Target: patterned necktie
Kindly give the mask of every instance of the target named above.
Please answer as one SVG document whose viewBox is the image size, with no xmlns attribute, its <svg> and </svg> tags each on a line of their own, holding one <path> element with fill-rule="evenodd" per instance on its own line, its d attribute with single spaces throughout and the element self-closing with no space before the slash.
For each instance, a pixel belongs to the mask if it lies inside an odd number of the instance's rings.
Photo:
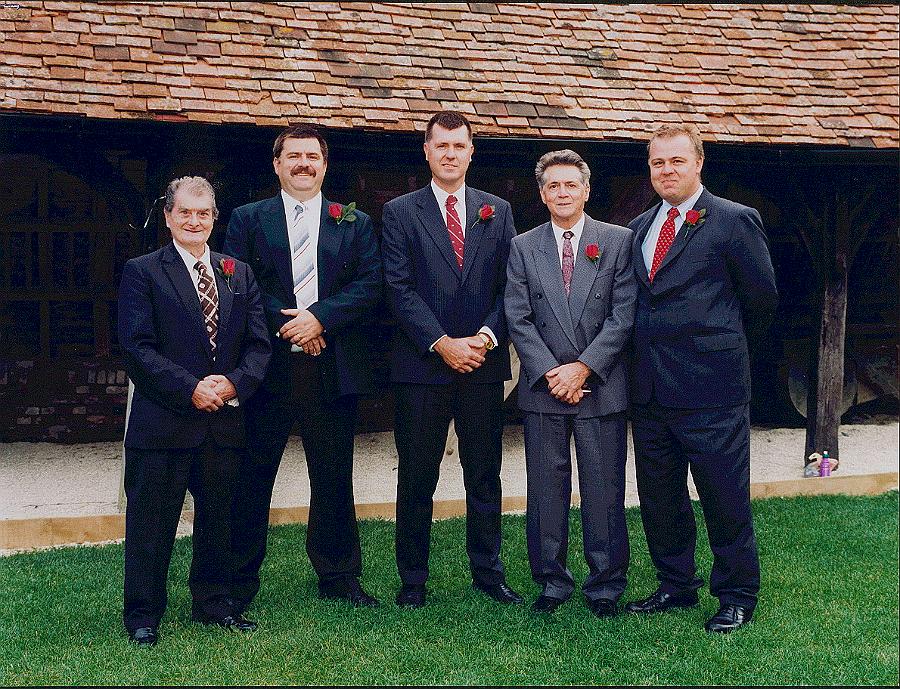
<svg viewBox="0 0 900 689">
<path fill-rule="evenodd" d="M 570 293 L 571 280 L 574 269 L 574 254 L 571 239 L 574 235 L 572 231 L 567 230 L 563 234 L 562 267 L 563 284 L 567 295 Z"/>
<path fill-rule="evenodd" d="M 668 212 L 667 217 L 662 226 L 658 237 L 656 246 L 649 275 L 650 282 L 652 282 L 659 267 L 669 250 L 675 238 L 675 219 L 680 213 L 676 207 L 671 207 Z"/>
<path fill-rule="evenodd" d="M 450 241 L 454 251 L 459 268 L 462 268 L 463 264 L 464 248 L 464 235 L 460 219 L 455 207 L 457 200 L 456 196 L 450 195 L 446 201 L 447 224 Z"/>
<path fill-rule="evenodd" d="M 199 260 L 193 265 L 199 276 L 197 287 L 201 306 L 204 316 L 207 334 L 210 342 L 213 358 L 215 358 L 218 321 L 218 299 L 215 284 L 203 262 Z"/>
<path fill-rule="evenodd" d="M 292 253 L 292 270 L 294 281 L 294 291 L 297 307 L 304 310 L 314 303 L 317 285 L 316 281 L 317 277 L 315 259 L 311 250 L 311 235 L 302 222 L 305 207 L 301 204 L 296 204 L 293 225 L 295 230 L 293 234 Z"/>
</svg>

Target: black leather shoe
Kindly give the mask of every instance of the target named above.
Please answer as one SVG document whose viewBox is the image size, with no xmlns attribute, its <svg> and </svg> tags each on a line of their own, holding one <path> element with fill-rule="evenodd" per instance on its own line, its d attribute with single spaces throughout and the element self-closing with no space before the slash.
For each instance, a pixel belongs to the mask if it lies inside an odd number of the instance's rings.
<svg viewBox="0 0 900 689">
<path fill-rule="evenodd" d="M 613 617 L 617 615 L 618 611 L 616 602 L 612 600 L 603 598 L 588 601 L 588 606 L 591 612 L 598 618 Z"/>
<path fill-rule="evenodd" d="M 142 627 L 128 632 L 129 638 L 130 641 L 139 646 L 154 646 L 158 640 L 158 630 L 154 627 Z"/>
<path fill-rule="evenodd" d="M 192 612 L 192 621 L 207 625 L 216 625 L 232 631 L 251 632 L 256 630 L 258 626 L 256 622 L 248 620 L 239 614 L 229 614 L 219 617 L 213 616 L 199 612 Z"/>
<path fill-rule="evenodd" d="M 426 602 L 426 588 L 419 586 L 403 586 L 397 595 L 396 600 L 397 605 L 401 607 L 412 608 L 421 608 L 425 606 Z"/>
<path fill-rule="evenodd" d="M 647 598 L 628 603 L 625 607 L 625 611 L 631 613 L 649 613 L 664 612 L 672 609 L 683 608 L 690 608 L 698 605 L 698 596 L 696 591 L 692 591 L 675 594 L 670 594 L 658 589 Z"/>
<path fill-rule="evenodd" d="M 477 583 L 473 583 L 473 588 L 477 591 L 481 592 L 500 603 L 507 604 L 524 604 L 524 599 L 504 582 L 499 582 L 501 583 L 485 585 Z"/>
<path fill-rule="evenodd" d="M 565 602 L 563 599 L 551 597 L 541 594 L 534 602 L 531 607 L 532 612 L 549 614 L 555 612 L 557 608 Z"/>
<path fill-rule="evenodd" d="M 706 622 L 705 627 L 706 631 L 717 633 L 727 633 L 735 630 L 751 621 L 753 613 L 753 609 L 746 607 L 733 604 L 723 604 L 715 615 Z"/>
<path fill-rule="evenodd" d="M 330 582 L 326 584 L 319 583 L 319 597 L 323 599 L 332 600 L 345 600 L 350 603 L 353 607 L 377 607 L 381 604 L 378 599 L 368 594 L 362 587 L 358 580 L 354 578 L 350 578 L 336 582 Z"/>
</svg>

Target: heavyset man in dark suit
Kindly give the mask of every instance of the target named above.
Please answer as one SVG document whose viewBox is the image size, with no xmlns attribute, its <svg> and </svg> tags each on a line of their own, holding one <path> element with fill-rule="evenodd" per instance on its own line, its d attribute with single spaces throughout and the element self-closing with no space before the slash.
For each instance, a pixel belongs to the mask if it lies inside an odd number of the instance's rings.
<svg viewBox="0 0 900 689">
<path fill-rule="evenodd" d="M 585 559 L 590 570 L 582 588 L 591 611 L 598 617 L 616 616 L 618 600 L 625 589 L 629 549 L 624 509 L 625 487 L 627 380 L 624 350 L 632 332 L 636 293 L 631 257 L 633 233 L 629 229 L 597 221 L 583 213 L 590 191 L 590 169 L 574 151 L 562 150 L 542 155 L 535 171 L 541 195 L 552 220 L 512 239 L 505 303 L 510 335 L 521 362 L 517 401 L 524 414 L 527 485 L 527 544 L 532 577 L 543 589 L 532 607 L 536 612 L 552 612 L 571 596 L 575 583 L 567 564 L 571 478 L 570 442 L 574 434 L 578 466 Z"/>
<path fill-rule="evenodd" d="M 362 564 L 353 493 L 352 472 L 357 396 L 373 392 L 368 329 L 381 293 L 381 262 L 370 218 L 363 212 L 325 200 L 320 192 L 329 161 L 327 143 L 313 127 L 299 125 L 282 132 L 274 143 L 273 164 L 281 184 L 280 195 L 233 210 L 223 249 L 251 265 L 260 286 L 273 348 L 272 362 L 260 389 L 247 406 L 249 443 L 242 462 L 233 512 L 233 542 L 237 562 L 234 591 L 243 606 L 249 605 L 260 588 L 259 571 L 265 555 L 271 497 L 276 475 L 292 427 L 297 421 L 307 461 L 311 493 L 306 549 L 319 581 L 320 597 L 346 600 L 355 606 L 375 606 L 379 603 L 360 586 Z"/>
<path fill-rule="evenodd" d="M 749 497 L 749 420 L 750 376 L 748 340 L 765 330 L 777 303 L 775 277 L 758 211 L 715 196 L 704 189 L 699 179 L 704 159 L 702 141 L 693 127 L 666 124 L 655 132 L 648 147 L 651 182 L 663 200 L 628 225 L 635 231 L 633 261 L 638 284 L 632 379 L 632 426 L 641 514 L 649 548 L 660 584 L 653 595 L 625 606 L 629 612 L 647 613 L 697 605 L 702 580 L 695 575 L 696 527 L 687 486 L 687 472 L 690 468 L 704 514 L 714 559 L 709 588 L 720 603 L 719 611 L 705 624 L 708 632 L 728 632 L 750 621 L 758 600 L 759 568 Z"/>
<path fill-rule="evenodd" d="M 425 606 L 433 501 L 451 418 L 455 421 L 466 494 L 467 515 L 466 544 L 474 587 L 502 603 L 522 603 L 521 597 L 507 586 L 500 558 L 501 468 L 503 422 L 503 382 L 511 377 L 503 299 L 509 244 L 515 233 L 511 209 L 507 201 L 464 185 L 473 150 L 471 124 L 458 112 L 438 112 L 427 125 L 424 149 L 433 177 L 429 186 L 390 201 L 384 206 L 382 243 L 388 303 L 397 321 L 391 357 L 391 374 L 396 400 L 395 435 L 398 457 L 396 556 L 402 587 L 396 599 L 399 605 L 413 607 Z"/>
<path fill-rule="evenodd" d="M 248 632 L 257 626 L 244 618 L 232 598 L 232 569 L 229 525 L 230 505 L 238 464 L 238 449 L 245 446 L 244 408 L 262 380 L 271 352 L 259 289 L 247 265 L 209 250 L 207 243 L 217 213 L 212 186 L 202 177 L 184 177 L 171 182 L 166 192 L 164 214 L 174 242 L 154 252 L 126 262 L 119 292 L 118 334 L 127 372 L 135 387 L 125 440 L 126 537 L 125 541 L 124 624 L 131 640 L 140 645 L 153 645 L 157 642 L 158 626 L 167 602 L 166 579 L 178 522 L 187 488 L 193 493 L 195 509 L 192 562 L 189 580 L 193 620 Z"/>
</svg>

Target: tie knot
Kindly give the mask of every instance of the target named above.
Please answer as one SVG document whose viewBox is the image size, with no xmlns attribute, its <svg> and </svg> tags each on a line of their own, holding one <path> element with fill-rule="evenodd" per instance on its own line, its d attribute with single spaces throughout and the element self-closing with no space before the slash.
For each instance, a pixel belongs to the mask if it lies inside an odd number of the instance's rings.
<svg viewBox="0 0 900 689">
<path fill-rule="evenodd" d="M 201 275 L 207 274 L 206 267 L 204 263 L 199 259 L 194 265 L 194 269 Z"/>
<path fill-rule="evenodd" d="M 451 210 L 454 208 L 457 202 L 457 198 L 453 195 L 449 195 L 447 198 L 446 203 L 446 207 Z"/>
<path fill-rule="evenodd" d="M 566 230 L 563 234 L 564 239 L 569 240 L 574 236 L 573 232 L 569 230 Z"/>
<path fill-rule="evenodd" d="M 669 209 L 668 213 L 668 217 L 670 220 L 674 220 L 679 214 L 679 212 L 678 208 L 673 206 L 673 207 Z"/>
</svg>

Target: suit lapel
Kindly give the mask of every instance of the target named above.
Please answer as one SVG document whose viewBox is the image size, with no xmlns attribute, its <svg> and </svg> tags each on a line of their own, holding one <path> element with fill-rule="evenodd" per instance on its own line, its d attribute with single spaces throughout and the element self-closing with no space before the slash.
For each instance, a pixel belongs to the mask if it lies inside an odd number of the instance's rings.
<svg viewBox="0 0 900 689">
<path fill-rule="evenodd" d="M 649 275 L 648 269 L 645 263 L 643 253 L 643 244 L 658 212 L 662 202 L 657 204 L 648 212 L 644 222 L 636 234 L 634 239 L 632 255 L 635 272 L 639 279 L 648 287 L 650 286 Z"/>
<path fill-rule="evenodd" d="M 580 240 L 575 257 L 575 263 L 569 299 L 569 308 L 573 324 L 578 324 L 597 275 L 600 259 L 592 261 L 586 257 L 586 247 L 591 244 L 596 244 L 602 251 L 603 246 L 600 240 L 599 223 L 586 215 L 584 228 Z"/>
<path fill-rule="evenodd" d="M 218 299 L 218 332 L 221 333 L 227 328 L 229 322 L 233 301 L 233 285 L 229 285 L 228 281 L 221 272 L 221 261 L 225 256 L 215 252 L 211 252 L 210 256 L 217 287 Z"/>
<path fill-rule="evenodd" d="M 293 295 L 294 291 L 291 257 L 288 234 L 287 222 L 282 198 L 280 194 L 270 200 L 268 209 L 261 214 L 261 225 L 265 239 L 269 247 L 271 257 L 284 288 L 286 294 Z"/>
<path fill-rule="evenodd" d="M 462 272 L 457 263 L 456 257 L 451 244 L 446 224 L 431 187 L 427 186 L 420 191 L 416 201 L 418 209 L 419 219 L 443 256 L 457 276 L 461 277 Z"/>
<path fill-rule="evenodd" d="M 676 259 L 695 235 L 699 232 L 703 230 L 705 223 L 690 228 L 683 224 L 679 230 L 669 250 L 666 254 L 657 270 L 657 275 Z M 697 209 L 706 207 L 709 200 L 708 193 L 705 189 L 700 195 L 692 208 Z"/>
<path fill-rule="evenodd" d="M 327 211 L 331 203 L 323 197 L 320 216 L 316 266 L 320 299 L 329 296 L 332 280 L 336 272 L 332 269 L 336 262 L 345 234 L 343 224 L 339 226 Z"/>
<path fill-rule="evenodd" d="M 492 220 L 480 221 L 479 211 L 482 204 L 483 198 L 479 192 L 467 186 L 466 191 L 466 208 L 467 226 L 464 238 L 464 260 L 461 280 L 464 282 L 476 258 L 481 239 L 486 229 L 486 224 Z"/>
<path fill-rule="evenodd" d="M 163 270 L 171 282 L 183 304 L 195 331 L 195 335 L 201 338 L 208 355 L 212 354 L 210 343 L 206 332 L 204 319 L 196 287 L 181 257 L 175 248 L 174 244 L 170 244 L 161 255 Z"/>
<path fill-rule="evenodd" d="M 546 223 L 540 230 L 541 235 L 534 258 L 540 280 L 549 303 L 553 311 L 567 336 L 576 348 L 578 345 L 568 300 L 563 284 L 561 265 L 555 237 L 550 223 Z"/>
</svg>

